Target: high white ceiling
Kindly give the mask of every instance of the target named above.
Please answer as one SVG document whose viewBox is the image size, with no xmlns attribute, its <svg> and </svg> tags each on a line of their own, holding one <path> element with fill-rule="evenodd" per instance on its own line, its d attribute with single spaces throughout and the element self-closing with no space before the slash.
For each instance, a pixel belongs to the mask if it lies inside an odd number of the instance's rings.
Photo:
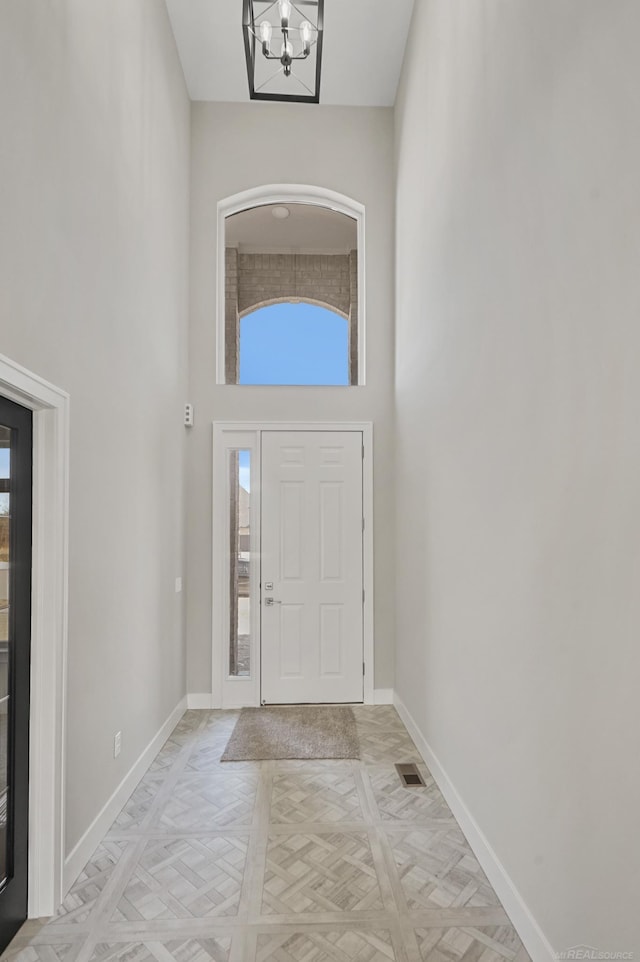
<svg viewBox="0 0 640 962">
<path fill-rule="evenodd" d="M 394 104 L 414 0 L 325 0 L 323 65 L 320 100 L 321 104 L 365 106 L 390 106 Z M 190 94 L 192 100 L 248 102 L 249 98 L 242 30 L 242 0 L 165 0 Z"/>
</svg>

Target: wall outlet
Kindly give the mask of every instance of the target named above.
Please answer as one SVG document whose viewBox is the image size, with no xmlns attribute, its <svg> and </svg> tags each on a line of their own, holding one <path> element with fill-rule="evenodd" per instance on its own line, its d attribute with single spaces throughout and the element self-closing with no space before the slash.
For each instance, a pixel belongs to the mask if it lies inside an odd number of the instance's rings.
<svg viewBox="0 0 640 962">
<path fill-rule="evenodd" d="M 179 594 L 182 590 L 182 578 L 180 577 L 176 577 L 175 582 L 175 592 Z"/>
<path fill-rule="evenodd" d="M 187 403 L 184 408 L 184 425 L 187 427 L 193 427 L 194 423 L 194 413 L 193 404 Z"/>
<path fill-rule="evenodd" d="M 121 730 L 115 734 L 114 739 L 114 758 L 117 758 L 119 756 L 121 749 L 122 735 Z"/>
</svg>

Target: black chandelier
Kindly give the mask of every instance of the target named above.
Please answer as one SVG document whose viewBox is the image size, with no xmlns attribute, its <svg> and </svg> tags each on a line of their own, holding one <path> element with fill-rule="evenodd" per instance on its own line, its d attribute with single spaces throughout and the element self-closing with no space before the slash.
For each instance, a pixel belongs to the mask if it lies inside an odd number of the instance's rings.
<svg viewBox="0 0 640 962">
<path fill-rule="evenodd" d="M 243 0 L 243 29 L 250 95 L 250 99 L 255 100 L 312 103 L 319 103 L 322 53 L 324 0 Z"/>
</svg>

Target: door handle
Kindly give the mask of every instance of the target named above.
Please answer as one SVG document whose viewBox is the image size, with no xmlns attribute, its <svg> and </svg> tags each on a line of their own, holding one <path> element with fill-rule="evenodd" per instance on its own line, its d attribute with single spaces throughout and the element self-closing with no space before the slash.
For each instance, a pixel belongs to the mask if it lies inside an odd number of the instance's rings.
<svg viewBox="0 0 640 962">
<path fill-rule="evenodd" d="M 265 600 L 265 605 L 270 607 L 271 606 L 282 604 L 282 602 L 278 600 L 276 600 L 272 597 L 266 597 Z"/>
</svg>

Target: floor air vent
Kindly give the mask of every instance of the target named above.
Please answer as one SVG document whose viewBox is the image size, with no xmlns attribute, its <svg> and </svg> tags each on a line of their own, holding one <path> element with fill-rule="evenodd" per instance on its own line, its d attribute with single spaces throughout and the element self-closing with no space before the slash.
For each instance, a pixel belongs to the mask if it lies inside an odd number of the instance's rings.
<svg viewBox="0 0 640 962">
<path fill-rule="evenodd" d="M 395 764 L 395 766 L 404 787 L 424 786 L 425 784 L 416 764 L 410 763 Z"/>
</svg>

